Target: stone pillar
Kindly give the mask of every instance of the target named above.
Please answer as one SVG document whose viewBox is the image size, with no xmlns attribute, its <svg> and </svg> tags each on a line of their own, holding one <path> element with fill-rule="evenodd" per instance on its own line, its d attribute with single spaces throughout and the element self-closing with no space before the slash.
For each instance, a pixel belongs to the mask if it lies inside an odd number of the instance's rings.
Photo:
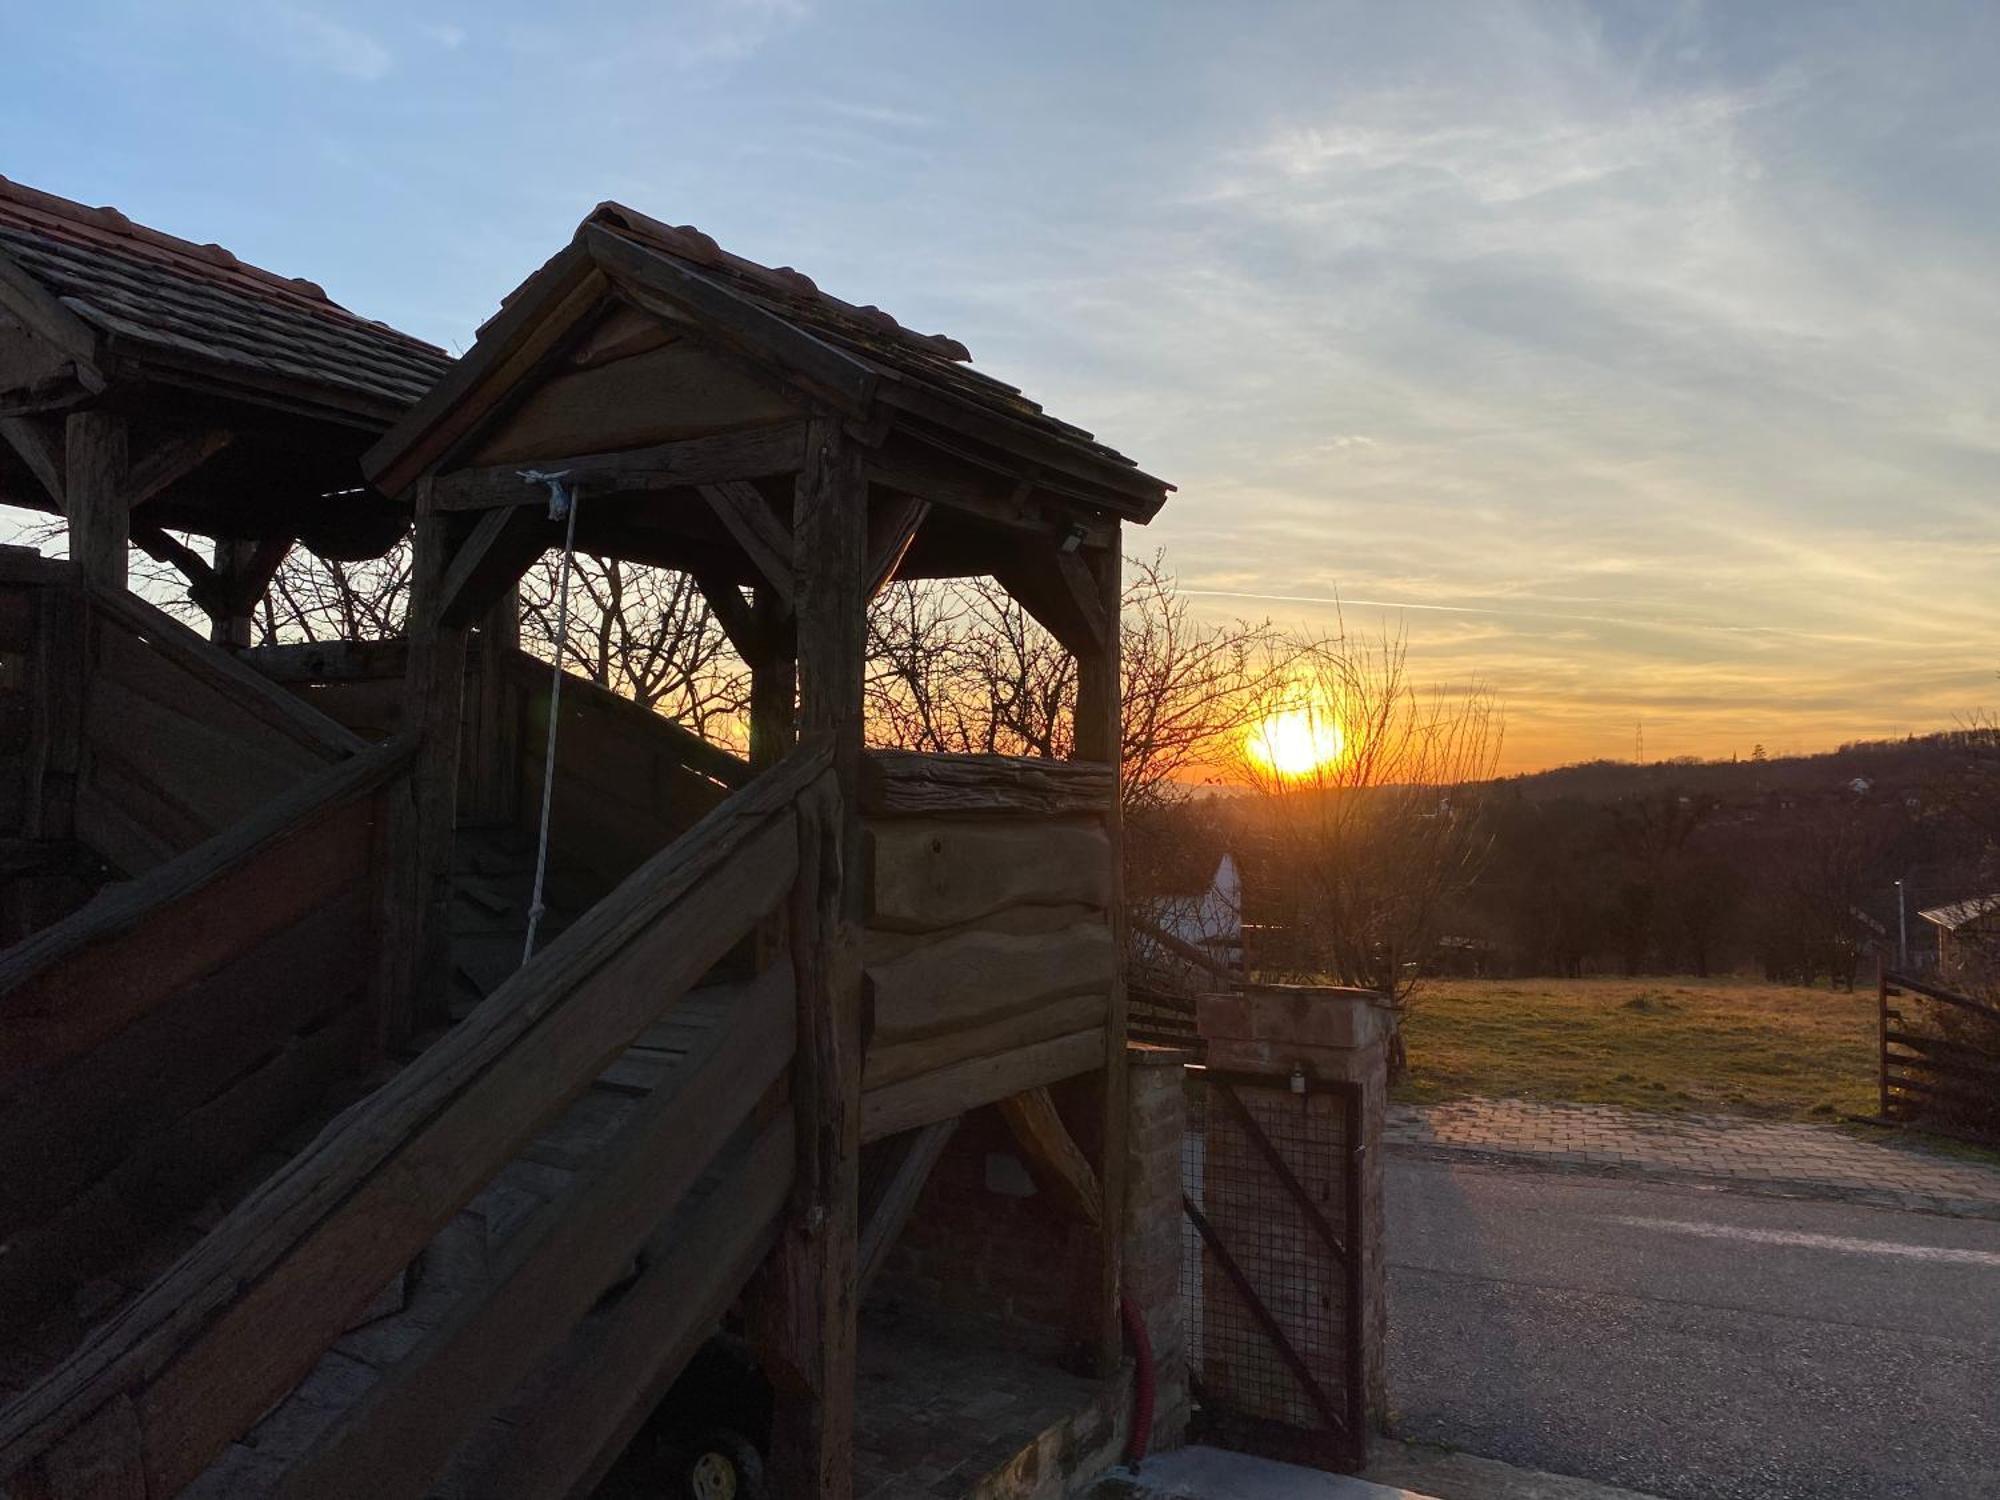
<svg viewBox="0 0 2000 1500">
<path fill-rule="evenodd" d="M 1372 991 L 1327 987 L 1259 985 L 1242 992 L 1200 997 L 1197 1016 L 1211 1074 L 1248 1074 L 1271 1080 L 1276 1089 L 1259 1086 L 1236 1091 L 1309 1192 L 1326 1208 L 1339 1208 L 1346 1196 L 1340 1173 L 1347 1143 L 1343 1096 L 1309 1089 L 1293 1094 L 1290 1082 L 1346 1082 L 1360 1086 L 1359 1212 L 1326 1215 L 1359 1256 L 1361 1285 L 1359 1325 L 1341 1329 L 1346 1347 L 1305 1351 L 1323 1388 L 1331 1393 L 1348 1390 L 1351 1370 L 1358 1373 L 1366 1433 L 1379 1429 L 1386 1413 L 1385 1349 L 1387 1312 L 1382 1205 L 1382 1134 L 1386 1087 L 1386 1050 L 1392 1021 L 1386 998 Z M 1265 1271 L 1273 1290 L 1265 1300 L 1282 1325 L 1299 1318 L 1306 1344 L 1319 1307 L 1344 1305 L 1344 1288 L 1325 1288 L 1298 1273 L 1310 1246 L 1305 1217 L 1277 1219 L 1272 1178 L 1239 1182 L 1270 1171 L 1236 1115 L 1208 1090 L 1203 1192 L 1210 1222 L 1225 1244 L 1247 1246 L 1238 1262 L 1269 1256 L 1273 1265 L 1242 1264 L 1254 1284 Z M 1229 1342 L 1213 1336 L 1226 1318 L 1241 1324 L 1241 1313 L 1209 1302 L 1234 1296 L 1224 1277 L 1204 1255 L 1205 1363 L 1229 1354 Z M 1210 1390 L 1268 1389 L 1269 1382 L 1236 1380 L 1236 1372 L 1218 1368 L 1204 1382 Z M 1310 1423 L 1304 1410 L 1252 1412 L 1278 1422 Z M 1288 1234 L 1303 1250 L 1279 1243 Z"/>
<path fill-rule="evenodd" d="M 1155 1411 L 1149 1446 L 1158 1451 L 1184 1443 L 1189 1411 L 1185 1326 L 1181 1284 L 1183 1252 L 1182 1157 L 1186 1127 L 1185 1067 L 1193 1055 L 1181 1049 L 1134 1043 L 1127 1048 L 1129 1098 L 1123 1291 L 1137 1306 L 1150 1335 L 1155 1369 Z"/>
</svg>

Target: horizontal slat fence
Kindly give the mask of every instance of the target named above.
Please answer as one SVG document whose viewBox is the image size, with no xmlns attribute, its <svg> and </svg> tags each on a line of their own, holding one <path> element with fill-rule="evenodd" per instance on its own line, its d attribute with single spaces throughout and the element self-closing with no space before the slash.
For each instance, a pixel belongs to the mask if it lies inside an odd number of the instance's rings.
<svg viewBox="0 0 2000 1500">
<path fill-rule="evenodd" d="M 1884 971 L 1878 982 L 1881 1117 L 1992 1145 L 2000 1145 L 2000 1008 L 1921 978 Z"/>
</svg>

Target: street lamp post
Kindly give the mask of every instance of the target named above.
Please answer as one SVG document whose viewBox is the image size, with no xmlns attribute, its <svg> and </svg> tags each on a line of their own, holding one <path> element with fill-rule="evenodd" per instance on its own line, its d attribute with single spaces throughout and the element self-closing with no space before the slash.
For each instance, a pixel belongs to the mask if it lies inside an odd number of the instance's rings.
<svg viewBox="0 0 2000 1500">
<path fill-rule="evenodd" d="M 1908 967 L 1907 946 L 1907 927 L 1905 882 L 1899 879 L 1894 882 L 1897 894 L 1898 906 L 1898 971 L 1906 971 Z"/>
</svg>

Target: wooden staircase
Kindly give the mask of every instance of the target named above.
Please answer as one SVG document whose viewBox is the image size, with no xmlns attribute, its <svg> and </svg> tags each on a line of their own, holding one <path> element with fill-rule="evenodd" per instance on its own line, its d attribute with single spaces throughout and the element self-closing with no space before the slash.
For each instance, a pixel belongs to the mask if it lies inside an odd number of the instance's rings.
<svg viewBox="0 0 2000 1500">
<path fill-rule="evenodd" d="M 588 1493 L 764 1257 L 792 1189 L 800 1131 L 792 1112 L 792 1063 L 802 1016 L 824 1005 L 822 965 L 800 971 L 769 941 L 763 967 L 737 984 L 707 984 L 720 962 L 784 909 L 794 942 L 813 942 L 838 803 L 824 750 L 806 749 L 747 785 L 580 916 L 554 923 L 546 946 L 514 973 L 525 862 L 513 835 L 467 837 L 459 873 L 461 1002 L 489 990 L 451 1029 L 274 1171 L 167 1271 L 0 1412 L 0 1473 L 15 1495 L 547 1495 Z M 407 756 L 397 745 L 361 758 Z"/>
</svg>

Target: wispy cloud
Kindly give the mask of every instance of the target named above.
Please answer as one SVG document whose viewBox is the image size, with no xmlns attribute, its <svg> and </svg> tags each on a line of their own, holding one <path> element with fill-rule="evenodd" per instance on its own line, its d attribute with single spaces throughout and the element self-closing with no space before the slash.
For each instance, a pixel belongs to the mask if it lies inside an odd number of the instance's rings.
<svg viewBox="0 0 2000 1500">
<path fill-rule="evenodd" d="M 299 5 L 278 2 L 261 10 L 277 47 L 297 62 L 317 67 L 354 81 L 375 82 L 387 76 L 397 64 L 393 52 L 376 37 L 347 22 Z"/>
</svg>

